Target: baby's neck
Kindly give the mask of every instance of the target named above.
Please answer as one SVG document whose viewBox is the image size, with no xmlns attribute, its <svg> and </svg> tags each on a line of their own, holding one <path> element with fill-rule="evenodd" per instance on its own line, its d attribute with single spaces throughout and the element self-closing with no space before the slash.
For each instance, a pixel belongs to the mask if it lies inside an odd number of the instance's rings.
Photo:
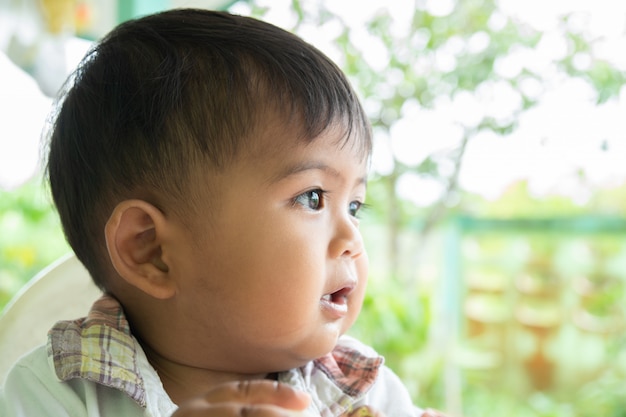
<svg viewBox="0 0 626 417">
<path fill-rule="evenodd" d="M 186 401 L 190 400 L 206 393 L 213 388 L 221 384 L 234 381 L 254 380 L 270 378 L 276 378 L 277 374 L 240 374 L 217 371 L 191 367 L 186 365 L 172 362 L 152 352 L 146 351 L 147 356 L 150 363 L 157 372 L 165 390 L 174 404 L 179 405 Z"/>
</svg>

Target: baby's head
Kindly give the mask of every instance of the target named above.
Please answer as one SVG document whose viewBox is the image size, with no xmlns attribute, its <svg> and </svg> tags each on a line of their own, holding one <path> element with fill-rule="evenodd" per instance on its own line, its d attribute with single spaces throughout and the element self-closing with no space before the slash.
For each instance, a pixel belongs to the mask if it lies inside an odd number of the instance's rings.
<svg viewBox="0 0 626 417">
<path fill-rule="evenodd" d="M 292 130 L 294 141 L 310 141 L 338 122 L 349 140 L 357 140 L 366 154 L 370 148 L 368 122 L 355 95 L 340 70 L 320 52 L 294 35 L 258 20 L 216 12 L 189 10 L 175 10 L 122 24 L 99 43 L 83 61 L 70 82 L 54 120 L 48 163 L 50 185 L 69 243 L 100 286 L 106 287 L 107 258 L 102 228 L 117 203 L 127 198 L 142 198 L 167 212 L 205 211 L 207 207 L 194 207 L 193 194 L 199 168 L 217 173 L 243 150 L 254 146 L 257 136 L 276 116 Z"/>
<path fill-rule="evenodd" d="M 279 273 L 303 276 L 324 264 L 334 249 L 347 258 L 364 258 L 354 216 L 365 197 L 365 173 L 371 146 L 370 126 L 358 100 L 342 72 L 323 54 L 294 35 L 269 24 L 254 19 L 203 10 L 173 10 L 121 24 L 93 48 L 69 82 L 52 124 L 48 166 L 50 186 L 68 241 L 97 284 L 122 300 L 128 287 L 162 300 L 203 293 L 190 289 L 202 287 L 207 294 L 242 303 L 233 292 L 258 291 L 245 277 L 268 272 L 262 264 L 271 262 Z M 347 262 L 337 261 L 339 267 L 323 266 L 319 285 L 302 291 L 320 291 L 319 301 L 336 316 L 341 316 L 347 294 L 355 291 L 357 276 L 364 273 Z M 273 282 L 275 298 L 264 303 L 282 303 L 291 290 Z M 308 258 L 298 241 L 309 238 L 316 253 Z M 115 277 L 121 277 L 127 287 L 118 285 Z M 184 305 L 202 301 L 189 298 Z"/>
</svg>

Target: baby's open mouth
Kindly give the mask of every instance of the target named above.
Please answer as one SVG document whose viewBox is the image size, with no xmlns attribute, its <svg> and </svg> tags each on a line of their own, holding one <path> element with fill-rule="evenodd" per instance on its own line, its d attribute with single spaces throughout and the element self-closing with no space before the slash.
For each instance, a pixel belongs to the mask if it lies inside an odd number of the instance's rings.
<svg viewBox="0 0 626 417">
<path fill-rule="evenodd" d="M 347 298 L 348 294 L 352 291 L 352 288 L 345 287 L 333 293 L 324 295 L 322 298 L 322 300 L 336 304 L 347 304 Z"/>
<path fill-rule="evenodd" d="M 321 298 L 322 305 L 327 309 L 333 310 L 337 314 L 344 315 L 348 310 L 348 295 L 355 289 L 351 286 L 346 286 L 332 293 L 326 294 Z"/>
</svg>

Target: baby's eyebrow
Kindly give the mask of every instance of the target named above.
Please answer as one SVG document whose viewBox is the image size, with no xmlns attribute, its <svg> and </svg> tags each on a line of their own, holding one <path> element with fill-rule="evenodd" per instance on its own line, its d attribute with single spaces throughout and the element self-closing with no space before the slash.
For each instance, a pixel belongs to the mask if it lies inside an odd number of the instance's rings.
<svg viewBox="0 0 626 417">
<path fill-rule="evenodd" d="M 304 161 L 306 162 L 297 163 L 287 167 L 274 176 L 270 178 L 269 182 L 274 183 L 278 182 L 291 176 L 296 175 L 302 172 L 314 170 L 322 171 L 336 178 L 342 178 L 343 176 L 341 172 L 325 163 L 320 161 Z M 367 174 L 357 180 L 357 185 L 366 184 L 367 182 Z"/>
<path fill-rule="evenodd" d="M 280 177 L 285 178 L 305 171 L 314 170 L 324 171 L 332 176 L 336 177 L 340 177 L 341 173 L 337 170 L 333 168 L 322 162 L 316 161 L 305 161 L 307 162 L 299 163 L 295 164 L 288 167 L 279 174 Z"/>
</svg>

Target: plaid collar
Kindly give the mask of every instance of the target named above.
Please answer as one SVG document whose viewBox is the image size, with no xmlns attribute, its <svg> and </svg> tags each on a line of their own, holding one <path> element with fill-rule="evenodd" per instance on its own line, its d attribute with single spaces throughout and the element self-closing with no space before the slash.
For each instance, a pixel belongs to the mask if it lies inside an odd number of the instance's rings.
<svg viewBox="0 0 626 417">
<path fill-rule="evenodd" d="M 130 327 L 117 300 L 110 296 L 104 295 L 94 303 L 87 317 L 72 321 L 61 321 L 56 323 L 48 334 L 48 356 L 52 358 L 57 376 L 62 382 L 76 378 L 85 379 L 103 385 L 121 390 L 143 407 L 146 407 L 146 390 L 137 361 L 137 348 L 130 332 Z"/>
<path fill-rule="evenodd" d="M 54 325 L 48 336 L 48 354 L 52 359 L 57 377 L 62 381 L 78 378 L 84 379 L 122 391 L 142 407 L 146 407 L 147 397 L 142 371 L 138 364 L 138 352 L 139 346 L 131 334 L 129 324 L 118 301 L 111 296 L 104 295 L 94 303 L 87 317 L 72 321 L 61 321 Z M 278 379 L 308 392 L 315 391 L 314 402 L 322 415 L 330 415 L 347 409 L 370 389 L 375 381 L 384 359 L 378 356 L 373 357 L 367 356 L 355 349 L 339 344 L 332 352 L 300 368 L 279 374 Z M 320 384 L 325 389 L 319 390 Z"/>
</svg>

